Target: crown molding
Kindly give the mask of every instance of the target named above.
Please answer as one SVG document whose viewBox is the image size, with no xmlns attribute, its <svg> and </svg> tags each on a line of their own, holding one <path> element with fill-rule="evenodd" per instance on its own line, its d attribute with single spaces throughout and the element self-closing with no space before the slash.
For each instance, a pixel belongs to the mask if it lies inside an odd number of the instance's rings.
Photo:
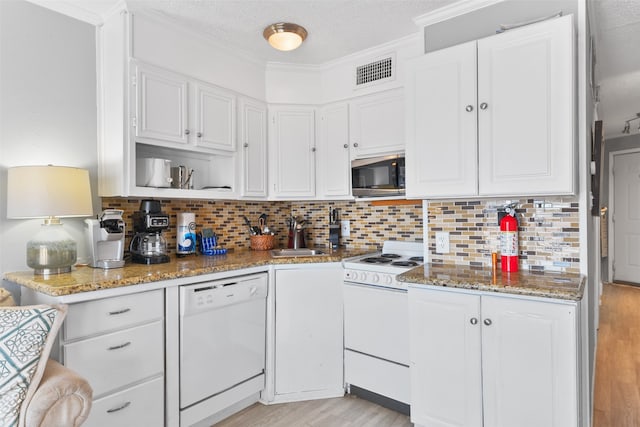
<svg viewBox="0 0 640 427">
<path fill-rule="evenodd" d="M 413 20 L 419 27 L 423 27 L 447 20 L 505 1 L 507 0 L 460 0 L 460 1 L 414 18 Z"/>
<path fill-rule="evenodd" d="M 95 8 L 90 6 L 93 2 L 84 2 L 57 0 L 27 0 L 28 2 L 73 18 L 90 24 L 96 26 L 103 24 L 106 18 L 116 12 L 122 9 L 124 4 L 123 0 L 113 2 L 113 6 L 103 12 L 98 12 Z"/>
</svg>

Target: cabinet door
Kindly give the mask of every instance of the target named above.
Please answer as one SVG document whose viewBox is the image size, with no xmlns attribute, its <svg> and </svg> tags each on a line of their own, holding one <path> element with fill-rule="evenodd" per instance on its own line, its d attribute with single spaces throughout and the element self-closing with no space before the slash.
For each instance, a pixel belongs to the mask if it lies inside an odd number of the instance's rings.
<svg viewBox="0 0 640 427">
<path fill-rule="evenodd" d="M 319 195 L 324 197 L 351 196 L 351 175 L 349 147 L 349 113 L 348 104 L 344 103 L 325 107 L 320 111 L 319 124 L 318 165 L 318 181 Z"/>
<path fill-rule="evenodd" d="M 448 292 L 423 288 L 409 287 L 410 360 L 411 390 L 411 421 L 419 425 L 433 427 L 483 427 L 482 410 L 481 340 L 480 311 L 480 296 L 474 295 Z"/>
<path fill-rule="evenodd" d="M 276 270 L 275 289 L 276 312 L 275 317 L 275 391 L 277 395 L 309 392 L 319 392 L 326 391 L 341 392 L 343 385 L 343 347 L 342 268 L 311 268 Z"/>
<path fill-rule="evenodd" d="M 479 165 L 479 195 L 502 195 L 569 194 L 574 192 L 574 87 L 573 66 L 574 58 L 573 25 L 571 15 L 483 39 L 478 41 Z"/>
<path fill-rule="evenodd" d="M 406 150 L 406 189 L 407 197 L 432 197 L 471 196 L 477 194 L 477 149 L 476 78 L 476 41 L 427 54 L 409 63 L 406 82 L 407 145 Z"/>
<path fill-rule="evenodd" d="M 482 297 L 483 324 L 482 329 L 482 349 L 484 413 L 486 426 L 499 427 L 517 426 L 524 427 L 555 426 L 560 427 L 578 426 L 578 401 L 576 310 L 574 305 L 540 302 L 497 297 Z"/>
<path fill-rule="evenodd" d="M 197 84 L 196 89 L 196 145 L 207 148 L 229 151 L 234 151 L 236 147 L 236 96 L 217 87 L 201 84 Z"/>
<path fill-rule="evenodd" d="M 270 115 L 270 143 L 271 162 L 269 166 L 273 179 L 273 189 L 275 197 L 311 197 L 315 195 L 315 144 L 314 109 L 310 107 L 291 106 L 293 107 L 272 107 Z"/>
<path fill-rule="evenodd" d="M 242 196 L 247 197 L 266 197 L 267 193 L 267 147 L 266 124 L 266 109 L 265 105 L 257 102 L 244 99 L 240 100 L 240 138 L 242 145 Z"/>
<path fill-rule="evenodd" d="M 187 115 L 188 85 L 186 80 L 175 74 L 139 64 L 137 65 L 136 80 L 137 89 L 136 94 L 136 138 L 147 138 L 162 141 L 187 144 L 189 132 Z"/>
<path fill-rule="evenodd" d="M 404 102 L 402 88 L 363 97 L 350 102 L 351 159 L 355 159 L 400 152 L 405 150 L 404 127 Z"/>
</svg>

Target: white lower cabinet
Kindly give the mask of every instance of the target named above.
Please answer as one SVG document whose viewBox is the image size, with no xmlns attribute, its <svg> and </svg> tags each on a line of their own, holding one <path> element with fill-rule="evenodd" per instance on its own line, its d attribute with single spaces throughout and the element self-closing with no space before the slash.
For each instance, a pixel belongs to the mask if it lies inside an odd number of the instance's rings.
<svg viewBox="0 0 640 427">
<path fill-rule="evenodd" d="M 164 426 L 164 380 L 160 377 L 98 399 L 93 402 L 91 413 L 83 427 L 97 427 L 112 426 L 125 427 L 158 426 Z"/>
<path fill-rule="evenodd" d="M 275 401 L 289 401 L 342 396 L 344 392 L 343 383 L 343 338 L 342 285 L 343 275 L 341 265 L 319 265 L 290 269 L 276 269 L 275 274 L 275 343 L 274 347 L 275 367 Z"/>
<path fill-rule="evenodd" d="M 578 397 L 578 308 L 575 302 L 554 300 L 546 301 L 435 289 L 415 286 L 409 288 L 411 402 L 411 420 L 418 426 L 441 427 L 541 427 L 567 427 L 579 425 Z"/>
<path fill-rule="evenodd" d="M 164 289 L 69 304 L 68 315 L 63 326 L 60 348 L 63 364 L 87 379 L 93 389 L 94 402 L 86 426 L 160 426 L 164 424 L 164 301 Z"/>
</svg>

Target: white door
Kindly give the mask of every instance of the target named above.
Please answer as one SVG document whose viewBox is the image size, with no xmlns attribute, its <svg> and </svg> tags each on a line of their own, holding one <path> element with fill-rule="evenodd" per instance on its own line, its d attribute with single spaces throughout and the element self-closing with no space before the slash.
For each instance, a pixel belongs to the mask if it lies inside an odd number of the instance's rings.
<svg viewBox="0 0 640 427">
<path fill-rule="evenodd" d="M 188 89 L 187 81 L 181 77 L 172 73 L 147 66 L 138 65 L 136 79 L 137 90 L 136 95 L 136 138 L 147 138 L 161 141 L 187 144 L 189 136 L 187 113 Z"/>
<path fill-rule="evenodd" d="M 302 393 L 307 392 L 341 394 L 343 385 L 343 342 L 342 268 L 307 268 L 275 270 L 275 391 L 277 395 Z"/>
<path fill-rule="evenodd" d="M 435 197 L 468 196 L 477 195 L 477 170 L 476 41 L 468 43 L 424 55 L 407 65 L 408 74 L 406 95 L 407 135 L 406 158 L 406 197 L 420 198 Z"/>
<path fill-rule="evenodd" d="M 614 235 L 613 270 L 613 280 L 634 283 L 640 283 L 640 152 L 635 153 L 619 154 L 613 156 L 613 189 L 614 205 L 612 222 Z"/>
<path fill-rule="evenodd" d="M 482 296 L 482 371 L 484 411 L 484 425 L 494 427 L 578 427 L 578 399 L 577 344 L 575 305 L 540 302 L 500 297 Z"/>
<path fill-rule="evenodd" d="M 385 154 L 391 154 L 404 151 L 405 147 L 404 130 L 404 101 L 402 88 L 358 98 L 350 102 L 351 159 L 370 157 Z"/>
<path fill-rule="evenodd" d="M 318 163 L 318 181 L 319 197 L 348 197 L 351 192 L 351 175 L 349 145 L 349 115 L 348 104 L 344 103 L 325 107 L 320 111 L 319 124 Z"/>
<path fill-rule="evenodd" d="M 481 353 L 480 296 L 421 288 L 409 287 L 409 294 L 411 405 L 411 421 L 418 425 L 432 427 L 483 427 Z"/>
<path fill-rule="evenodd" d="M 266 197 L 267 193 L 267 146 L 266 123 L 266 108 L 263 104 L 245 99 L 241 99 L 239 109 L 241 117 L 240 131 L 241 133 L 240 138 L 242 146 L 242 165 L 241 167 L 243 179 L 242 190 L 242 196 L 247 197 Z"/>
<path fill-rule="evenodd" d="M 574 49 L 572 16 L 566 16 L 478 40 L 478 67 L 479 195 L 570 194 L 574 191 L 573 185 L 575 172 L 573 131 L 574 127 Z"/>
<path fill-rule="evenodd" d="M 273 193 L 274 197 L 311 197 L 315 195 L 315 143 L 314 108 L 296 106 L 284 107 L 271 107 L 269 124 L 270 128 L 269 148 L 270 152 L 270 159 L 269 169 L 272 173 Z"/>
<path fill-rule="evenodd" d="M 196 89 L 196 145 L 207 148 L 216 149 L 227 151 L 235 151 L 236 143 L 236 98 L 233 94 L 216 87 L 202 84 L 197 84 Z"/>
</svg>

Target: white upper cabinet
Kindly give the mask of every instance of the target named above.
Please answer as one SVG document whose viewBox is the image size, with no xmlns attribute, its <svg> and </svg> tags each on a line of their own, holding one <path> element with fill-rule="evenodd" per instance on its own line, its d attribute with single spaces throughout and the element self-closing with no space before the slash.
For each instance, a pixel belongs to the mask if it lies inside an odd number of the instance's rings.
<svg viewBox="0 0 640 427">
<path fill-rule="evenodd" d="M 236 147 L 236 96 L 230 92 L 214 86 L 199 83 L 195 85 L 195 97 L 196 101 L 195 110 L 195 122 L 196 136 L 195 143 L 197 146 L 227 151 L 235 151 Z"/>
<path fill-rule="evenodd" d="M 476 42 L 474 41 L 416 58 L 408 65 L 406 99 L 407 110 L 406 183 L 406 197 L 429 197 L 472 196 L 477 194 L 477 116 L 475 111 L 477 90 L 476 81 Z"/>
<path fill-rule="evenodd" d="M 350 124 L 351 158 L 354 159 L 370 157 L 385 154 L 404 152 L 405 146 L 404 129 L 405 125 L 404 118 L 404 101 L 402 88 L 387 91 L 354 99 L 350 103 Z"/>
<path fill-rule="evenodd" d="M 265 105 L 257 101 L 241 98 L 239 102 L 240 122 L 240 139 L 242 147 L 241 155 L 242 161 L 242 176 L 241 195 L 244 197 L 252 197 L 263 198 L 267 196 L 267 110 Z"/>
<path fill-rule="evenodd" d="M 318 170 L 317 177 L 318 196 L 325 198 L 342 198 L 351 196 L 351 177 L 349 141 L 349 107 L 347 103 L 341 103 L 322 107 L 319 112 L 318 125 L 319 140 L 317 147 L 317 166 Z"/>
<path fill-rule="evenodd" d="M 136 88 L 135 107 L 136 116 L 134 121 L 136 138 L 145 138 L 184 144 L 188 144 L 189 140 L 188 117 L 188 84 L 185 78 L 165 70 L 159 70 L 153 67 L 137 64 L 134 83 Z"/>
<path fill-rule="evenodd" d="M 544 194 L 569 194 L 574 192 L 574 106 L 575 102 L 573 21 L 571 15 L 530 26 L 478 41 L 479 163 L 479 195 Z"/>
<path fill-rule="evenodd" d="M 269 149 L 270 155 L 269 168 L 272 187 L 269 193 L 275 198 L 307 198 L 315 196 L 315 111 L 314 107 L 298 106 L 272 106 L 269 112 Z"/>
<path fill-rule="evenodd" d="M 439 198 L 473 196 L 509 196 L 571 194 L 575 192 L 575 174 L 574 109 L 575 101 L 573 65 L 574 61 L 572 15 L 504 32 L 495 36 L 430 53 L 411 62 L 407 68 L 407 196 L 415 198 Z"/>
<path fill-rule="evenodd" d="M 134 82 L 136 89 L 136 115 L 134 120 L 136 140 L 150 144 L 179 143 L 189 147 L 232 152 L 236 150 L 236 95 L 228 90 L 137 61 L 135 62 L 136 76 Z"/>
</svg>

